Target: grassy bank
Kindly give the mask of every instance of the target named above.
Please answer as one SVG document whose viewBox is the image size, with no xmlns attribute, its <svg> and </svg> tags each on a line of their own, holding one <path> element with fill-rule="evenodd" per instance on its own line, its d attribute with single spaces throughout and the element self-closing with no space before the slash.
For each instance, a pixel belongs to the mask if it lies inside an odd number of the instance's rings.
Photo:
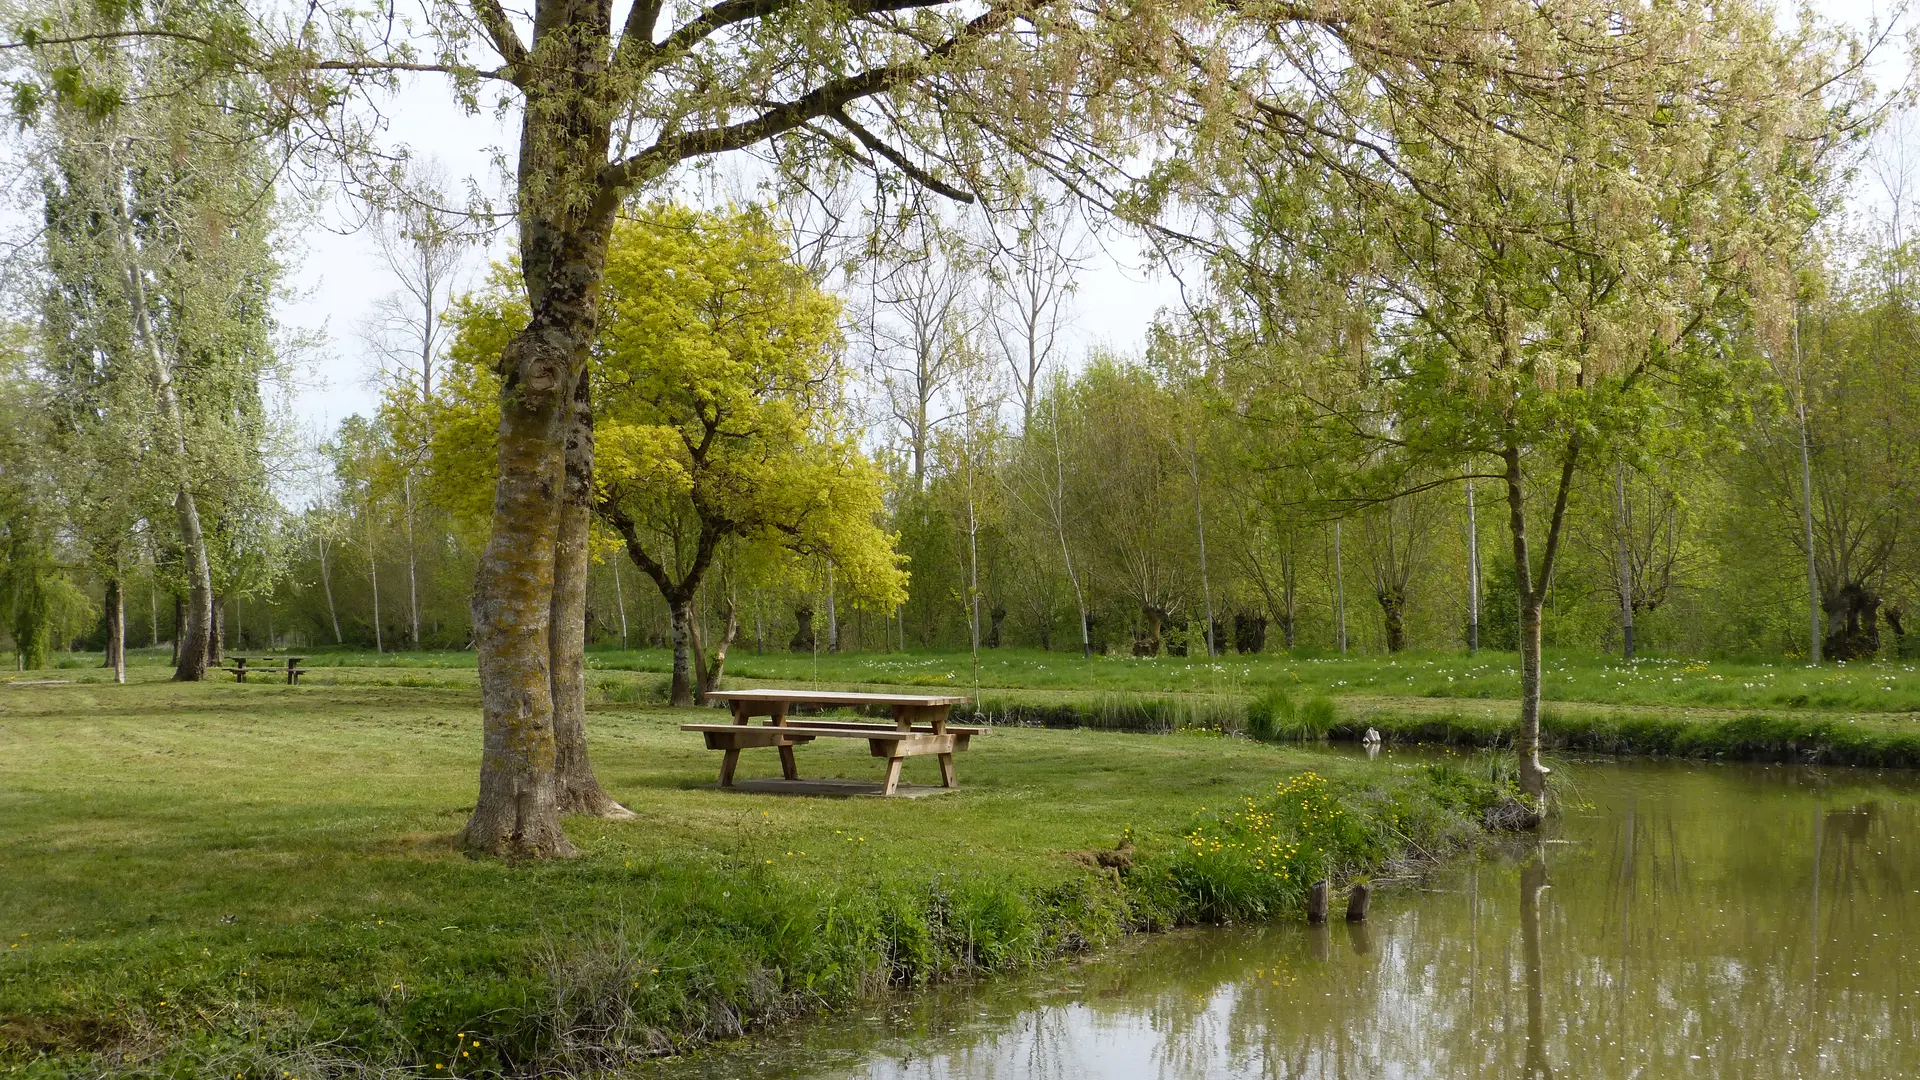
<svg viewBox="0 0 1920 1080">
<path fill-rule="evenodd" d="M 1779 712 L 1610 708 L 1576 704 L 1550 706 L 1542 712 L 1542 741 L 1550 749 L 1625 755 L 1904 768 L 1920 768 L 1920 718 L 1888 714 L 1840 715 L 1790 711 Z M 1331 737 L 1356 739 L 1370 726 L 1388 740 L 1480 748 L 1510 747 L 1515 727 L 1511 708 L 1466 708 L 1352 698 L 1341 722 L 1331 728 Z"/>
<path fill-rule="evenodd" d="M 928 979 L 1028 965 L 1135 930 L 1191 921 L 1267 917 L 1296 911 L 1308 880 L 1374 874 L 1415 845 L 1432 852 L 1474 842 L 1497 792 L 1490 771 L 1342 760 L 1196 732 L 1149 737 L 1038 729 L 996 731 L 959 760 L 962 792 L 919 801 L 788 799 L 711 791 L 718 758 L 675 729 L 685 714 L 620 703 L 617 678 L 589 719 L 604 784 L 640 815 L 633 823 L 569 822 L 584 857 L 557 865 L 512 867 L 457 857 L 446 842 L 471 800 L 479 745 L 469 674 L 420 671 L 421 685 L 395 685 L 391 670 L 343 668 L 306 686 L 171 685 L 149 664 L 129 684 L 0 688 L 0 1071 L 19 1076 L 129 1073 L 309 1079 L 371 1071 L 460 1076 L 602 1067 Z M 877 768 L 864 747 L 812 744 L 799 755 L 806 775 L 871 778 Z M 748 754 L 744 775 L 772 775 L 773 756 Z M 933 763 L 912 761 L 908 780 L 930 782 Z"/>
</svg>

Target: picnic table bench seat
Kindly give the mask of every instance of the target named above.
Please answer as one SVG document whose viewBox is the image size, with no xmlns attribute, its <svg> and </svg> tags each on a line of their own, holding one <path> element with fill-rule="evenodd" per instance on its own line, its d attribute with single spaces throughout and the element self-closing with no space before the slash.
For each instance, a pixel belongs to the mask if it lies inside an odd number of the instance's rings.
<svg viewBox="0 0 1920 1080">
<path fill-rule="evenodd" d="M 686 724 L 680 730 L 702 734 L 707 749 L 724 751 L 719 786 L 732 788 L 740 750 L 769 746 L 779 749 L 784 780 L 799 781 L 793 748 L 820 738 L 866 739 L 872 756 L 888 760 L 881 795 L 895 795 L 905 757 L 937 755 L 944 788 L 957 787 L 952 754 L 965 750 L 973 736 L 986 734 L 986 728 L 948 726 L 950 707 L 970 701 L 963 697 L 790 690 L 743 690 L 711 693 L 708 698 L 728 703 L 733 715 L 732 723 Z M 797 720 L 788 718 L 791 708 L 798 706 L 885 706 L 893 712 L 893 723 L 869 723 L 837 718 Z M 748 723 L 756 715 L 767 718 L 761 726 Z"/>
</svg>

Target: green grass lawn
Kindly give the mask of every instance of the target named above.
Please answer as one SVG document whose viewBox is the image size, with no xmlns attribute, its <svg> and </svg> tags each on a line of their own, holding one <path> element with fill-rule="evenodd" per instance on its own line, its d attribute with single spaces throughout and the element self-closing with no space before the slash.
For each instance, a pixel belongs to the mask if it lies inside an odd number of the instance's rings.
<svg viewBox="0 0 1920 1080">
<path fill-rule="evenodd" d="M 169 1071 L 182 1074 L 316 1078 L 380 1063 L 431 1075 L 469 1075 L 572 1060 L 617 1061 L 840 1001 L 888 983 L 1030 962 L 1155 921 L 1277 914 L 1303 884 L 1264 861 L 1277 842 L 1222 814 L 1310 767 L 1327 773 L 1354 821 L 1391 822 L 1394 834 L 1454 836 L 1490 787 L 1466 774 L 1346 760 L 1198 733 L 1157 736 L 1023 729 L 997 730 L 957 760 L 962 791 L 922 800 L 784 798 L 712 791 L 719 758 L 676 727 L 693 714 L 599 700 L 588 722 L 601 781 L 640 816 L 634 822 L 568 821 L 584 857 L 552 865 L 512 866 L 458 857 L 447 842 L 472 804 L 480 747 L 472 673 L 448 666 L 329 668 L 304 685 L 171 684 L 151 657 L 120 687 L 81 667 L 48 674 L 85 681 L 46 687 L 0 686 L 0 1068 L 17 1075 Z M 1393 855 L 1384 826 L 1325 833 L 1322 821 L 1279 814 L 1294 840 L 1354 873 Z M 799 749 L 803 776 L 879 777 L 865 746 L 824 740 Z M 1125 879 L 1085 864 L 1088 850 L 1112 848 L 1131 829 L 1143 860 Z M 742 776 L 778 775 L 773 752 L 748 752 Z M 934 762 L 910 760 L 907 780 L 933 782 Z"/>
<path fill-rule="evenodd" d="M 1185 658 L 1080 657 L 1077 653 L 1005 648 L 982 652 L 978 685 L 990 689 L 1079 692 L 1250 694 L 1275 684 L 1333 696 L 1378 696 L 1441 699 L 1516 699 L 1520 691 L 1515 653 L 1408 652 L 1394 656 L 1342 656 L 1279 653 Z M 1550 651 L 1544 665 L 1546 700 L 1636 706 L 1730 709 L 1806 709 L 1836 712 L 1920 712 L 1920 662 L 1885 660 L 1808 667 L 1804 663 L 1650 658 L 1628 663 L 1609 655 Z M 974 685 L 971 659 L 966 650 L 814 655 L 771 652 L 761 655 L 737 648 L 729 658 L 728 674 L 747 680 L 893 685 L 969 689 Z M 437 652 L 373 654 L 355 650 L 317 650 L 311 665 L 362 668 L 472 668 L 472 653 Z M 667 651 L 594 648 L 588 662 L 599 669 L 665 673 L 672 669 Z"/>
<path fill-rule="evenodd" d="M 978 683 L 984 689 L 1071 693 L 1252 695 L 1274 684 L 1336 697 L 1513 700 L 1520 694 L 1516 654 L 1507 653 L 1406 652 L 1395 656 L 1348 656 L 1277 653 L 1185 658 L 1080 657 L 1077 653 L 1008 648 L 983 651 Z M 1649 658 L 1628 663 L 1609 655 L 1550 651 L 1544 665 L 1546 701 L 1651 707 L 1874 713 L 1920 713 L 1920 662 L 1887 660 L 1809 667 L 1803 663 Z M 873 684 L 970 690 L 974 683 L 970 655 L 964 650 L 812 655 L 771 652 L 761 655 L 735 647 L 727 672 L 739 679 L 840 685 Z M 392 683 L 411 675 L 437 686 L 472 677 L 473 653 L 442 651 L 385 653 L 316 647 L 306 665 L 322 669 L 313 678 Z M 594 669 L 664 674 L 671 671 L 671 655 L 663 649 L 623 650 L 595 647 L 588 655 Z M 98 679 L 97 654 L 72 654 L 46 677 Z M 164 664 L 164 651 L 134 650 L 135 668 Z"/>
</svg>

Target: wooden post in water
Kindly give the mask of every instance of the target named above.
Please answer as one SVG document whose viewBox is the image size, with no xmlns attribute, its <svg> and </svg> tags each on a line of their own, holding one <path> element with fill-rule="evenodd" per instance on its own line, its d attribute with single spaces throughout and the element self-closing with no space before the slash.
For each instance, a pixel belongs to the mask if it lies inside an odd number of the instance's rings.
<svg viewBox="0 0 1920 1080">
<path fill-rule="evenodd" d="M 1370 903 L 1371 887 L 1369 883 L 1362 882 L 1354 885 L 1351 890 L 1349 896 L 1346 917 L 1349 922 L 1362 922 L 1366 920 Z"/>
<path fill-rule="evenodd" d="M 1327 918 L 1330 887 L 1328 880 L 1322 879 L 1310 886 L 1307 898 L 1307 915 L 1309 923 L 1316 924 L 1325 922 Z"/>
</svg>

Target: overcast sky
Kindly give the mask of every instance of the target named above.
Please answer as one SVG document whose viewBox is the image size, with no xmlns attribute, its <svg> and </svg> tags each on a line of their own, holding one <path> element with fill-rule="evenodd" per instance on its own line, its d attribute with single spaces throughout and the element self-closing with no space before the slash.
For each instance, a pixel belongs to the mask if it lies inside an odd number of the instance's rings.
<svg viewBox="0 0 1920 1080">
<path fill-rule="evenodd" d="M 346 231 L 347 216 L 334 207 L 300 229 L 292 298 L 280 313 L 288 327 L 316 333 L 322 343 L 303 367 L 292 405 L 296 417 L 316 435 L 324 434 L 346 416 L 369 411 L 374 403 L 372 351 L 361 341 L 360 328 L 375 302 L 395 287 L 366 235 Z M 440 162 L 455 183 L 475 182 L 499 204 L 507 202 L 496 159 L 513 148 L 514 120 L 464 114 L 440 80 L 424 78 L 411 83 L 385 106 L 391 123 L 386 142 Z M 1136 350 L 1157 312 L 1180 302 L 1179 284 L 1149 269 L 1139 256 L 1139 242 L 1125 236 L 1107 236 L 1094 245 L 1074 301 L 1068 357 L 1076 358 L 1093 344 Z M 1862 29 L 1891 6 L 1882 0 L 1815 0 L 1826 17 L 1842 19 Z M 1906 61 L 1890 48 L 1876 76 L 1884 87 L 1900 80 Z M 476 257 L 472 270 L 479 273 L 485 260 Z"/>
</svg>

